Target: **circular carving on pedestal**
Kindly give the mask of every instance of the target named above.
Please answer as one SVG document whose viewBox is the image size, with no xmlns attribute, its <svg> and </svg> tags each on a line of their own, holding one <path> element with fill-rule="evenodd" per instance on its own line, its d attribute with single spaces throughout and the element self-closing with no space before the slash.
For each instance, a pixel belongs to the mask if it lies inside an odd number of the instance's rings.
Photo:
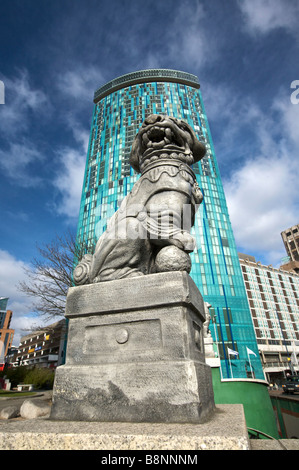
<svg viewBox="0 0 299 470">
<path fill-rule="evenodd" d="M 129 332 L 124 328 L 117 330 L 116 335 L 115 333 L 115 337 L 116 341 L 120 344 L 123 344 L 127 342 L 129 338 Z"/>
</svg>

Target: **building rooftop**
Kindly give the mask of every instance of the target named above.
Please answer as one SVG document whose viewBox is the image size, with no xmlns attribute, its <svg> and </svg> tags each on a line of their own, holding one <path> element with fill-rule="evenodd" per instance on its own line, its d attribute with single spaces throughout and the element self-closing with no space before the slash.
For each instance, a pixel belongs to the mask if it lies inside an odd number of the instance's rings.
<svg viewBox="0 0 299 470">
<path fill-rule="evenodd" d="M 123 75 L 108 82 L 96 90 L 94 96 L 94 102 L 97 102 L 109 94 L 119 89 L 136 84 L 154 81 L 164 82 L 164 81 L 181 83 L 182 84 L 192 86 L 196 88 L 200 88 L 198 77 L 192 74 L 180 71 L 168 69 L 148 69 L 144 70 L 138 71 Z"/>
<path fill-rule="evenodd" d="M 256 261 L 255 257 L 247 254 L 245 254 L 238 252 L 238 255 L 239 259 L 245 260 L 248 259 L 249 261 L 256 262 Z"/>
<path fill-rule="evenodd" d="M 266 265 L 260 262 L 261 261 L 256 261 L 255 257 L 246 254 L 238 253 L 238 256 L 241 263 L 243 262 L 248 263 L 252 263 L 256 265 L 259 267 L 266 269 L 270 269 L 271 271 L 280 272 L 284 274 L 299 277 L 299 272 L 293 271 L 294 267 L 292 264 L 292 270 L 289 269 L 291 268 L 287 266 L 289 265 L 283 265 L 278 267 L 274 267 L 270 264 L 271 265 Z M 298 261 L 298 264 L 294 266 L 296 267 L 299 265 Z"/>
<path fill-rule="evenodd" d="M 55 329 L 63 325 L 65 321 L 65 319 L 62 319 L 50 325 L 45 326 L 40 328 L 41 329 L 34 330 L 29 333 L 26 335 L 22 336 L 20 340 L 20 344 L 21 344 L 25 341 L 38 335 L 43 335 L 41 334 L 47 333 L 51 330 Z"/>
</svg>

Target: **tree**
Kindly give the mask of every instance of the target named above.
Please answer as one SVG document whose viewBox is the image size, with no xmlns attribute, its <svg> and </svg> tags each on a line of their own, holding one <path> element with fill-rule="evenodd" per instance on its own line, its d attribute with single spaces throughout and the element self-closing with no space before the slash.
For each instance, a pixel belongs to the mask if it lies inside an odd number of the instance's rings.
<svg viewBox="0 0 299 470">
<path fill-rule="evenodd" d="M 29 280 L 19 283 L 19 290 L 35 300 L 32 306 L 33 310 L 44 317 L 48 320 L 54 317 L 63 316 L 65 312 L 66 295 L 69 288 L 73 285 L 72 274 L 76 261 L 80 260 L 85 253 L 92 252 L 94 248 L 89 246 L 83 242 L 78 244 L 73 233 L 68 232 L 61 236 L 56 235 L 56 238 L 51 242 L 41 247 L 37 245 L 37 249 L 40 256 L 33 258 L 30 269 L 24 269 Z"/>
</svg>

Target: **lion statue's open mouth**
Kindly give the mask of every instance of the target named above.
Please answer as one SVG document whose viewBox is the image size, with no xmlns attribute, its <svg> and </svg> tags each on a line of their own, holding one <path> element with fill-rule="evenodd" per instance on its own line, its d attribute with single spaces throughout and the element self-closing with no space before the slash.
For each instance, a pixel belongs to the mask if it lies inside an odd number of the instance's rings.
<svg viewBox="0 0 299 470">
<path fill-rule="evenodd" d="M 170 120 L 158 122 L 152 125 L 146 125 L 144 129 L 142 129 L 142 146 L 145 152 L 149 153 L 153 149 L 160 149 L 182 151 L 186 150 L 185 147 L 186 142 L 182 135 L 178 132 L 179 128 L 173 124 Z"/>
<path fill-rule="evenodd" d="M 141 172 L 153 159 L 162 158 L 176 158 L 190 165 L 201 159 L 205 153 L 205 148 L 203 144 L 198 141 L 191 127 L 186 123 L 178 119 L 172 117 L 159 115 L 150 115 L 143 123 L 133 143 L 130 161 L 131 165 L 136 171 Z"/>
</svg>

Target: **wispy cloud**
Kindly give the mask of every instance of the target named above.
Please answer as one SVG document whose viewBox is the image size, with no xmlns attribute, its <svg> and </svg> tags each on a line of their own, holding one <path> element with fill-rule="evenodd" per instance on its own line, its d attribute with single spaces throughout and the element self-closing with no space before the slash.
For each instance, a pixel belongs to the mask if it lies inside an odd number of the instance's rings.
<svg viewBox="0 0 299 470">
<path fill-rule="evenodd" d="M 218 162 L 225 176 L 229 174 L 242 164 L 244 159 L 252 158 L 252 155 L 259 150 L 260 145 L 264 146 L 267 137 L 272 137 L 275 132 L 270 114 L 265 114 L 255 99 L 249 95 L 244 95 L 232 88 L 227 84 L 212 84 L 206 83 L 205 88 L 205 95 L 206 109 L 209 121 L 213 128 L 217 128 L 217 146 L 216 150 Z M 271 127 L 271 134 L 262 131 Z"/>
<path fill-rule="evenodd" d="M 73 108 L 78 110 L 78 105 L 80 108 L 80 103 L 88 101 L 90 104 L 93 99 L 93 93 L 97 87 L 99 87 L 105 80 L 101 71 L 96 67 L 91 65 L 83 67 L 82 65 L 75 64 L 73 69 L 66 70 L 58 75 L 56 85 L 59 91 L 67 98 L 75 99 Z"/>
<path fill-rule="evenodd" d="M 151 6 L 146 9 L 146 15 L 140 10 L 138 2 L 128 2 L 124 20 L 122 20 L 123 26 L 116 22 L 113 28 L 122 28 L 126 21 L 127 27 L 121 41 L 116 44 L 117 35 L 110 39 L 110 44 L 116 47 L 120 63 L 123 68 L 130 67 L 129 71 L 151 68 L 175 68 L 196 73 L 196 70 L 204 64 L 215 59 L 218 48 L 215 39 L 215 32 L 212 37 L 207 27 L 206 12 L 202 2 L 190 0 L 182 0 L 178 2 L 167 1 L 161 2 L 151 2 Z M 111 62 L 106 66 L 111 67 Z M 113 66 L 116 72 L 117 67 Z"/>
<path fill-rule="evenodd" d="M 0 249 L 0 290 L 1 294 L 9 298 L 7 308 L 13 311 L 11 326 L 11 328 L 15 329 L 13 344 L 17 346 L 19 345 L 20 337 L 25 334 L 22 330 L 25 328 L 30 328 L 36 321 L 36 317 L 33 316 L 30 309 L 31 300 L 18 290 L 17 286 L 19 282 L 26 280 L 25 268 L 30 267 L 21 260 L 16 259 L 15 257 L 8 252 Z"/>
<path fill-rule="evenodd" d="M 56 213 L 65 217 L 66 222 L 76 223 L 78 218 L 85 166 L 88 143 L 89 139 L 90 113 L 92 109 L 92 105 L 93 93 L 103 80 L 101 73 L 96 67 L 90 66 L 84 70 L 80 68 L 65 71 L 59 75 L 56 84 L 58 91 L 68 105 L 64 107 L 64 112 L 61 118 L 64 126 L 71 132 L 72 138 L 67 145 L 58 147 L 54 150 L 57 164 L 55 174 L 52 183 L 57 193 L 57 197 L 54 206 Z M 86 111 L 89 119 L 85 121 L 81 114 Z"/>
<path fill-rule="evenodd" d="M 235 172 L 229 180 L 224 182 L 226 198 L 237 244 L 241 249 L 249 254 L 264 251 L 267 262 L 279 263 L 281 257 L 286 255 L 281 241 L 280 232 L 297 222 L 298 212 L 298 183 L 299 171 L 295 162 L 286 155 L 282 157 L 268 158 L 264 156 L 260 156 L 246 162 L 244 166 Z"/>
<path fill-rule="evenodd" d="M 290 97 L 280 92 L 274 100 L 273 105 L 273 111 L 280 119 L 282 134 L 285 140 L 289 141 L 292 146 L 293 154 L 293 159 L 298 159 L 299 147 L 299 104 L 292 104 Z M 290 95 L 293 90 L 290 89 Z"/>
<path fill-rule="evenodd" d="M 282 28 L 299 38 L 298 23 L 299 5 L 297 0 L 239 0 L 238 4 L 243 14 L 246 28 L 249 32 L 254 34 L 259 33 L 265 34 L 277 28 Z"/>
<path fill-rule="evenodd" d="M 248 153 L 246 159 L 242 165 L 236 166 L 224 180 L 224 186 L 231 220 L 237 244 L 240 249 L 251 254 L 260 251 L 264 251 L 265 261 L 279 264 L 280 258 L 286 255 L 279 232 L 298 222 L 299 204 L 299 193 L 298 186 L 299 170 L 297 158 L 299 150 L 298 125 L 299 119 L 299 107 L 291 104 L 288 95 L 282 94 L 273 101 L 273 105 L 266 115 L 257 106 L 255 112 L 256 116 L 255 123 L 255 141 Z"/>
<path fill-rule="evenodd" d="M 42 177 L 32 171 L 32 166 L 43 161 L 45 157 L 35 146 L 32 142 L 30 142 L 25 139 L 21 139 L 19 143 L 10 142 L 6 148 L 0 149 L 0 167 L 8 177 L 22 187 L 30 187 L 39 185 L 42 181 Z"/>
<path fill-rule="evenodd" d="M 86 153 L 70 148 L 64 148 L 57 152 L 59 160 L 59 169 L 53 181 L 54 186 L 58 192 L 58 201 L 55 205 L 55 209 L 57 213 L 66 217 L 68 221 L 72 221 L 76 223 L 78 219 L 83 181 L 86 158 Z"/>
<path fill-rule="evenodd" d="M 51 105 L 45 93 L 40 89 L 34 87 L 30 82 L 29 74 L 27 70 L 23 69 L 18 72 L 16 76 L 11 78 L 7 77 L 3 77 L 2 80 L 5 85 L 5 105 L 0 107 L 0 136 L 7 138 L 14 134 L 26 131 L 28 128 L 30 121 L 29 117 L 33 113 L 39 116 L 44 113 L 49 113 L 51 110 Z"/>
<path fill-rule="evenodd" d="M 190 67 L 191 63 L 193 69 L 203 65 L 205 62 L 214 58 L 215 48 L 212 52 L 213 46 L 213 40 L 211 35 L 208 36 L 205 26 L 205 12 L 203 6 L 199 3 L 194 4 L 194 2 L 183 1 L 179 3 L 176 13 L 173 17 L 173 22 L 170 28 L 168 28 L 166 41 L 168 41 L 169 49 L 168 53 L 170 59 L 174 60 L 179 57 L 182 66 L 186 66 Z"/>
<path fill-rule="evenodd" d="M 0 138 L 1 142 L 0 157 L 0 168 L 7 177 L 22 187 L 28 187 L 37 186 L 42 181 L 41 172 L 37 173 L 33 166 L 37 163 L 41 164 L 45 158 L 42 152 L 38 147 L 37 141 L 35 137 L 35 130 L 40 127 L 41 118 L 46 119 L 51 115 L 52 109 L 50 101 L 43 91 L 33 86 L 28 72 L 25 68 L 18 71 L 14 78 L 2 77 L 5 84 L 5 105 L 0 107 Z"/>
<path fill-rule="evenodd" d="M 56 94 L 56 100 L 59 96 L 65 106 L 56 107 L 55 118 L 63 126 L 70 131 L 73 141 L 66 137 L 67 145 L 62 146 L 56 141 L 51 149 L 56 161 L 55 171 L 46 175 L 41 166 L 46 162 L 46 155 L 39 147 L 38 140 L 34 138 L 34 123 L 48 112 L 47 121 L 52 127 L 53 123 L 51 111 L 52 105 L 43 91 L 35 89 L 32 85 L 28 71 L 24 70 L 17 76 L 11 79 L 5 79 L 5 85 L 8 90 L 6 104 L 0 108 L 0 127 L 3 132 L 2 145 L 0 152 L 0 168 L 7 177 L 21 187 L 32 187 L 40 185 L 47 177 L 58 192 L 54 208 L 59 215 L 66 215 L 73 221 L 78 215 L 86 155 L 89 136 L 90 114 L 92 107 L 93 91 L 103 79 L 98 69 L 91 66 L 85 70 L 79 68 L 66 71 L 57 76 L 55 87 L 60 94 Z M 88 108 L 88 121 L 84 122 L 82 115 Z M 46 153 L 50 151 L 47 145 Z"/>
</svg>

